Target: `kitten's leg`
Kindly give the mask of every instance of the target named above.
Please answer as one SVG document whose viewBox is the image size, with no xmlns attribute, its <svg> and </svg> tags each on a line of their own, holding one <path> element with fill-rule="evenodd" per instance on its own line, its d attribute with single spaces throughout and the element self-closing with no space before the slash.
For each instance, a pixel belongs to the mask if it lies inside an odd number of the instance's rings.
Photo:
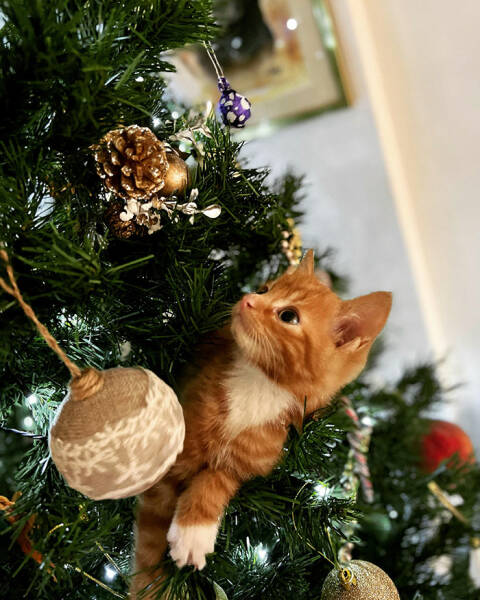
<svg viewBox="0 0 480 600">
<path fill-rule="evenodd" d="M 160 481 L 151 488 L 143 493 L 140 497 L 135 529 L 135 563 L 130 592 L 132 599 L 153 600 L 156 596 L 154 591 L 138 594 L 141 590 L 161 575 L 161 569 L 156 566 L 164 557 L 167 546 L 167 532 L 172 520 L 178 498 L 178 489 L 176 481 L 167 478 Z"/>
<path fill-rule="evenodd" d="M 223 511 L 240 486 L 240 480 L 229 472 L 222 470 L 205 469 L 193 478 L 185 491 L 180 495 L 174 517 L 167 536 L 170 547 L 170 554 L 180 568 L 189 563 L 201 569 L 206 565 L 205 555 L 213 551 L 218 529 Z"/>
</svg>

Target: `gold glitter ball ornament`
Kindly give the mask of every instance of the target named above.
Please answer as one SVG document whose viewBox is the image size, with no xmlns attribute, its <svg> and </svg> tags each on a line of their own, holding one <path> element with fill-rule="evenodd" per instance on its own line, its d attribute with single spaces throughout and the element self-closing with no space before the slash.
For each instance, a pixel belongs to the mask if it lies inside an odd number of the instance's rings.
<svg viewBox="0 0 480 600">
<path fill-rule="evenodd" d="M 133 199 L 148 199 L 154 194 L 161 191 L 165 184 L 165 178 L 169 169 L 165 143 L 159 140 L 149 128 L 132 125 L 127 127 L 111 130 L 100 139 L 99 143 L 91 147 L 94 151 L 97 164 L 97 173 L 104 181 L 106 187 L 124 200 Z"/>
<path fill-rule="evenodd" d="M 168 170 L 164 178 L 164 185 L 161 190 L 159 195 L 165 197 L 173 195 L 184 195 L 186 189 L 188 184 L 188 168 L 185 162 L 178 154 L 175 150 L 168 145 L 166 145 L 166 156 L 168 164 Z"/>
<path fill-rule="evenodd" d="M 358 560 L 352 560 L 347 565 L 340 569 L 336 568 L 332 569 L 326 578 L 322 588 L 321 600 L 401 600 L 398 592 L 393 582 L 384 571 L 374 564 L 366 561 Z"/>
</svg>

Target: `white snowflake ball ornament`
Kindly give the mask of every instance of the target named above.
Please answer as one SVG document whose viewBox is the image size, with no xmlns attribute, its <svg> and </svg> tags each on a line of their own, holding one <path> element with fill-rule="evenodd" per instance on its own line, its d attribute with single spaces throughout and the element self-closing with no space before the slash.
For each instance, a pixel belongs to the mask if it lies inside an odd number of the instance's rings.
<svg viewBox="0 0 480 600">
<path fill-rule="evenodd" d="M 136 495 L 148 489 L 166 474 L 183 448 L 185 429 L 183 411 L 173 390 L 152 372 L 146 369 L 117 367 L 100 372 L 93 369 L 89 370 L 94 374 L 90 383 L 87 377 L 82 377 L 82 391 L 78 390 L 73 381 L 69 392 L 60 406 L 49 433 L 49 445 L 52 459 L 70 487 L 95 500 L 116 499 Z M 85 392 L 86 385 L 91 387 Z"/>
</svg>

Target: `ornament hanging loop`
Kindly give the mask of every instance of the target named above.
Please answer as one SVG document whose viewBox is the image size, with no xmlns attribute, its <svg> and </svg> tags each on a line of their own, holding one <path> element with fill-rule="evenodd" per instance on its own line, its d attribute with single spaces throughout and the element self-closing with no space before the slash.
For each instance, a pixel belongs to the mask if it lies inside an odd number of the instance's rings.
<svg viewBox="0 0 480 600">
<path fill-rule="evenodd" d="M 216 73 L 218 80 L 224 79 L 224 74 L 221 66 L 216 55 L 210 42 L 204 42 L 203 43 L 206 50 L 208 56 L 212 63 Z"/>
<path fill-rule="evenodd" d="M 342 585 L 346 590 L 350 590 L 353 587 L 357 587 L 357 580 L 355 575 L 352 570 L 347 567 L 343 567 L 339 570 L 338 575 L 339 579 Z"/>
</svg>

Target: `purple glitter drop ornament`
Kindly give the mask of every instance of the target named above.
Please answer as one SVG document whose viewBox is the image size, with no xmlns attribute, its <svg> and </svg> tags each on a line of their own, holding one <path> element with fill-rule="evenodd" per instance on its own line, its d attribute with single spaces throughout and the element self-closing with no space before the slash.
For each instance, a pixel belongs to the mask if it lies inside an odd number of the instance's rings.
<svg viewBox="0 0 480 600">
<path fill-rule="evenodd" d="M 244 128 L 246 121 L 251 117 L 251 104 L 249 100 L 232 89 L 226 78 L 222 76 L 218 78 L 218 87 L 221 93 L 217 108 L 222 118 L 223 123 L 228 126 L 239 128 Z"/>
<path fill-rule="evenodd" d="M 232 88 L 225 77 L 221 66 L 210 42 L 204 42 L 205 49 L 214 67 L 218 80 L 218 87 L 221 93 L 219 101 L 217 105 L 217 111 L 221 116 L 223 123 L 227 126 L 239 128 L 244 128 L 246 121 L 251 117 L 251 103 L 247 98 L 239 94 Z"/>
</svg>

